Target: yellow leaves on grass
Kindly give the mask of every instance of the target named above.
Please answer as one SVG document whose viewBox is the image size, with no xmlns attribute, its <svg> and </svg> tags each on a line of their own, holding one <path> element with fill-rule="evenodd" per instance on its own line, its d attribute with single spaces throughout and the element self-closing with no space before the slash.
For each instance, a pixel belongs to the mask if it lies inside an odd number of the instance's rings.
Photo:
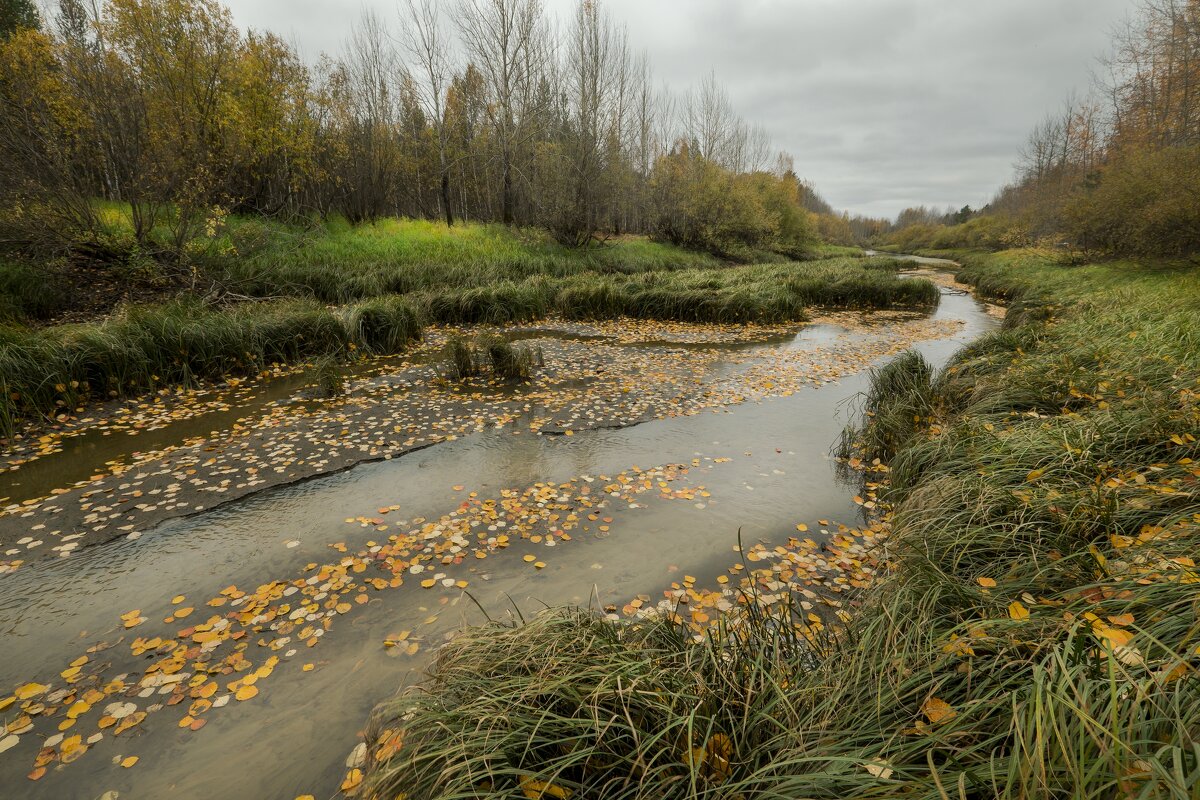
<svg viewBox="0 0 1200 800">
<path fill-rule="evenodd" d="M 705 743 L 703 747 L 689 747 L 683 754 L 684 763 L 709 780 L 715 783 L 721 783 L 728 779 L 731 770 L 730 763 L 733 753 L 732 743 L 728 736 L 722 733 L 714 733 Z"/>
<path fill-rule="evenodd" d="M 352 768 L 347 773 L 340 787 L 341 791 L 346 794 L 355 794 L 358 790 L 363 780 L 363 773 L 361 769 L 357 768 Z"/>
<path fill-rule="evenodd" d="M 1008 613 L 1011 619 L 1018 621 L 1022 621 L 1028 619 L 1030 615 L 1028 608 L 1024 604 L 1019 601 L 1013 601 L 1008 606 Z"/>
<path fill-rule="evenodd" d="M 984 588 L 994 588 L 997 586 L 997 582 L 993 579 L 988 577 L 981 577 L 977 579 L 977 583 Z"/>
</svg>

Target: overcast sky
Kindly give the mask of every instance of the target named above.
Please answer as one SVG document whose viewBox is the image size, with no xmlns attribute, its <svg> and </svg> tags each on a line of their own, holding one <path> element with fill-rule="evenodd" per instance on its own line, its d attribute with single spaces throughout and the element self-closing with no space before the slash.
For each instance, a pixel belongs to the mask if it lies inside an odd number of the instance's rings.
<svg viewBox="0 0 1200 800">
<path fill-rule="evenodd" d="M 1111 28 L 1131 11 L 1133 0 L 601 0 L 617 20 L 626 23 L 634 48 L 647 50 L 657 78 L 682 91 L 712 68 L 727 86 L 738 110 L 748 121 L 764 124 L 778 147 L 794 154 L 796 167 L 836 209 L 890 218 L 907 205 L 982 205 L 1011 175 L 1017 149 L 1032 126 L 1076 88 L 1086 89 L 1095 57 L 1105 50 Z M 336 52 L 364 7 L 374 8 L 388 21 L 397 20 L 396 0 L 225 0 L 240 25 L 271 29 L 295 42 L 309 61 L 321 52 Z M 565 18 L 574 0 L 545 0 L 546 6 Z"/>
</svg>

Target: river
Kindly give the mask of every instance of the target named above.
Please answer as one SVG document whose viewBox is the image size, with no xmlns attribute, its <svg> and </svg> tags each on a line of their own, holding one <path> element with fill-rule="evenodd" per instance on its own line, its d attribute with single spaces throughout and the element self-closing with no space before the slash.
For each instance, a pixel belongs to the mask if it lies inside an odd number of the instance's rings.
<svg viewBox="0 0 1200 800">
<path fill-rule="evenodd" d="M 34 720 L 0 759 L 0 797 L 69 800 L 160 798 L 285 798 L 334 795 L 372 706 L 415 678 L 439 641 L 487 613 L 534 613 L 544 605 L 623 603 L 640 593 L 656 597 L 685 572 L 702 583 L 737 560 L 736 541 L 779 541 L 804 521 L 813 531 L 859 520 L 853 488 L 838 482 L 829 451 L 867 379 L 861 368 L 827 383 L 775 397 L 614 429 L 578 430 L 567 436 L 535 435 L 520 425 L 491 426 L 407 455 L 260 492 L 209 511 L 159 523 L 135 538 L 121 538 L 62 558 L 33 562 L 0 579 L 0 696 L 31 681 L 45 685 L 46 704 L 77 663 L 102 699 L 78 689 L 59 703 L 86 701 L 77 723 L 57 731 L 68 710 Z M 506 500 L 536 514 L 548 504 L 563 510 L 534 523 L 536 540 L 514 536 L 510 546 L 464 559 L 452 543 L 438 554 L 452 562 L 428 561 L 401 586 L 348 591 L 329 614 L 301 612 L 289 637 L 253 622 L 238 628 L 247 657 L 265 672 L 245 702 L 223 686 L 242 672 L 216 678 L 226 705 L 192 712 L 194 693 L 174 708 L 166 704 L 176 679 L 133 691 L 154 650 L 135 656 L 129 649 L 135 637 L 177 637 L 179 627 L 224 616 L 258 586 L 314 586 L 314 606 L 337 596 L 338 585 L 320 565 L 369 578 L 371 562 L 389 534 L 467 519 L 500 537 L 512 522 L 503 510 Z M 914 344 L 936 364 L 999 323 L 971 296 L 946 290 L 930 321 L 950 324 L 951 335 Z M 70 764 L 57 757 L 36 781 L 27 779 L 45 739 L 60 734 L 95 742 Z M 164 705 L 118 736 L 96 724 L 102 708 L 127 701 L 139 706 Z M 160 441 L 180 440 L 208 427 L 230 425 L 256 409 L 235 406 L 193 427 L 159 434 Z M 764 351 L 819 347 L 818 326 L 750 346 Z M 199 692 L 206 682 L 185 665 L 180 672 Z M 121 446 L 103 442 L 103 462 L 121 456 Z M 91 463 L 64 475 L 64 485 L 86 477 Z M 10 724 L 17 716 L 15 705 L 0 714 Z M 723 374 L 720 357 L 707 375 Z M 96 447 L 98 439 L 84 440 L 75 447 Z M 606 496 L 603 485 L 622 487 Z"/>
</svg>

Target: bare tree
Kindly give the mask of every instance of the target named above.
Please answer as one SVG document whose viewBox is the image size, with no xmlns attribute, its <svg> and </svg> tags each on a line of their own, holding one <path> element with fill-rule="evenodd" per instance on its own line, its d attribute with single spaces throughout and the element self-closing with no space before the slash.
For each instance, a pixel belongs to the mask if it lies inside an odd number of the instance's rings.
<svg viewBox="0 0 1200 800">
<path fill-rule="evenodd" d="M 515 193 L 514 189 L 515 151 L 524 138 L 533 132 L 530 117 L 535 115 L 540 96 L 536 84 L 544 72 L 548 58 L 550 36 L 542 12 L 540 0 L 462 0 L 459 10 L 458 23 L 466 50 L 476 68 L 484 74 L 493 100 L 489 110 L 500 162 L 501 218 L 506 225 L 514 222 Z"/>
<path fill-rule="evenodd" d="M 366 9 L 352 31 L 342 57 L 334 67 L 327 82 L 327 91 L 341 130 L 334 135 L 343 165 L 341 169 L 346 194 L 345 207 L 352 221 L 374 219 L 389 210 L 393 203 L 398 165 L 397 131 L 398 127 L 400 86 L 397 81 L 400 66 L 383 23 L 375 13 Z"/>
<path fill-rule="evenodd" d="M 449 145 L 445 111 L 446 91 L 450 83 L 453 71 L 435 0 L 405 0 L 411 25 L 405 29 L 403 40 L 410 58 L 416 65 L 415 72 L 420 76 L 416 83 L 419 98 L 435 134 L 440 172 L 440 200 L 446 224 L 452 227 L 454 220 L 450 192 L 451 163 L 448 154 Z"/>
</svg>

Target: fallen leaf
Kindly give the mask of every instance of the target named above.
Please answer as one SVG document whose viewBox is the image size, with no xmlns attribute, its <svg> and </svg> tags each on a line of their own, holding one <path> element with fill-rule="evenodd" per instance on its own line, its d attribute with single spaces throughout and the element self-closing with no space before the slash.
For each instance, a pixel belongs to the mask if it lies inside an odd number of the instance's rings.
<svg viewBox="0 0 1200 800">
<path fill-rule="evenodd" d="M 952 719 L 957 713 L 951 705 L 940 699 L 932 696 L 922 704 L 921 711 L 931 724 L 935 724 Z"/>
</svg>

